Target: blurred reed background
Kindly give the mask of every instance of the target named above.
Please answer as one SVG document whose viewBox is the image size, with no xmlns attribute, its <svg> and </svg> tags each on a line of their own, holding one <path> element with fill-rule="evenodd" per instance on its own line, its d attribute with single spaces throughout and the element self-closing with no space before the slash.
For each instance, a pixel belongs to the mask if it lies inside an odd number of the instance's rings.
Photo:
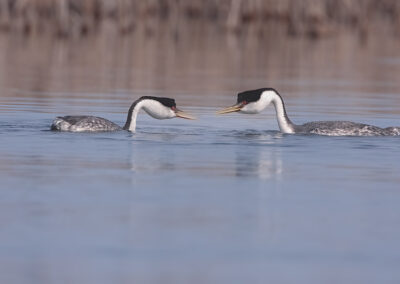
<svg viewBox="0 0 400 284">
<path fill-rule="evenodd" d="M 232 94 L 240 90 L 273 86 L 288 96 L 320 96 L 332 90 L 348 95 L 353 92 L 398 93 L 400 86 L 397 82 L 400 75 L 400 41 L 396 39 L 400 34 L 400 0 L 195 0 L 191 1 L 169 0 L 0 0 L 0 97 L 10 98 L 44 97 L 55 100 L 58 93 L 61 97 L 92 98 L 94 94 L 108 98 L 115 98 L 117 93 L 124 93 L 120 103 L 142 94 L 171 95 L 184 104 L 201 106 L 222 105 L 230 102 Z M 83 105 L 78 99 L 76 105 Z"/>
<path fill-rule="evenodd" d="M 363 37 L 380 30 L 384 27 L 397 36 L 400 31 L 400 1 L 396 0 L 284 0 L 195 0 L 189 1 L 173 0 L 17 0 L 0 0 L 0 27 L 3 32 L 15 32 L 28 35 L 46 33 L 61 37 L 82 36 L 95 33 L 101 30 L 104 23 L 115 25 L 115 32 L 122 34 L 131 34 L 140 23 L 144 23 L 147 32 L 151 34 L 154 28 L 152 21 L 161 20 L 177 28 L 175 32 L 179 32 L 178 26 L 191 20 L 215 23 L 216 26 L 229 32 L 241 32 L 243 28 L 254 27 L 257 33 L 262 34 L 271 24 L 278 24 L 283 27 L 282 32 L 290 36 L 303 36 L 313 38 L 331 36 L 345 29 L 350 29 L 357 32 Z"/>
</svg>

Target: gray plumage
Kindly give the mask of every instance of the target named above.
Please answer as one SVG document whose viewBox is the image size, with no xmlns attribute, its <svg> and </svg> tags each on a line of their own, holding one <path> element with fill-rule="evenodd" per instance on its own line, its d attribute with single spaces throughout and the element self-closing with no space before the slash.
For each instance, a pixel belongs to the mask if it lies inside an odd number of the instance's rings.
<svg viewBox="0 0 400 284">
<path fill-rule="evenodd" d="M 63 117 L 57 117 L 53 122 L 51 126 L 51 130 L 60 131 L 82 132 L 91 131 L 95 132 L 106 131 L 118 131 L 123 129 L 116 124 L 106 119 L 100 117 L 90 116 L 65 116 Z"/>
<path fill-rule="evenodd" d="M 393 127 L 381 128 L 376 126 L 359 123 L 352 122 L 348 121 L 316 121 L 312 122 L 306 123 L 302 125 L 298 125 L 292 124 L 294 129 L 294 133 L 305 133 L 325 135 L 338 136 L 387 136 L 400 135 L 400 127 Z"/>
</svg>

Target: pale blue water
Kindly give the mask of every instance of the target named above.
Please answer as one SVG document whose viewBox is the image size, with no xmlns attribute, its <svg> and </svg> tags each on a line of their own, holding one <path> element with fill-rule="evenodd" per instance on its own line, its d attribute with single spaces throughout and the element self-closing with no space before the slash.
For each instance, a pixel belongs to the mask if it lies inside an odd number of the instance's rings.
<svg viewBox="0 0 400 284">
<path fill-rule="evenodd" d="M 88 134 L 52 132 L 48 130 L 55 112 L 61 113 L 61 107 L 48 107 L 55 101 L 50 99 L 24 105 L 18 100 L 5 104 L 0 115 L 0 177 L 1 181 L 0 202 L 0 279 L 2 283 L 223 283 L 264 283 L 270 281 L 280 283 L 398 283 L 400 259 L 400 189 L 400 137 L 327 137 L 311 135 L 282 135 L 277 129 L 272 110 L 256 116 L 235 114 L 223 116 L 214 115 L 216 108 L 181 106 L 199 117 L 198 121 L 174 120 L 158 121 L 141 114 L 136 135 L 126 132 Z M 85 106 L 86 113 L 107 117 L 122 125 L 125 118 L 125 107 L 104 107 L 107 101 L 93 97 L 94 106 Z M 291 114 L 299 122 L 330 115 L 315 111 L 302 115 L 300 100 L 291 100 Z M 397 121 L 395 115 L 380 113 L 374 120 L 379 126 L 391 125 Z M 346 115 L 348 119 L 372 122 L 371 117 Z M 72 102 L 67 99 L 62 102 L 68 105 Z"/>
<path fill-rule="evenodd" d="M 304 41 L 278 37 L 222 36 L 214 30 L 200 29 L 206 35 L 190 30 L 177 39 L 161 32 L 153 37 L 137 32 L 130 37 L 99 37 L 59 42 L 44 38 L 0 38 L 0 283 L 94 283 L 400 283 L 400 137 L 327 137 L 312 135 L 284 135 L 279 133 L 272 108 L 258 115 L 229 114 L 222 116 L 214 115 L 217 109 L 234 104 L 238 91 L 273 86 L 280 91 L 285 100 L 290 118 L 297 124 L 318 120 L 349 120 L 383 127 L 400 125 L 400 67 L 398 42 L 384 37 L 360 45 L 354 36 L 316 41 Z M 130 102 L 143 95 L 175 97 L 178 107 L 197 115 L 197 121 L 175 119 L 160 121 L 141 113 L 136 134 L 126 132 L 104 133 L 61 133 L 49 131 L 50 124 L 57 115 L 87 114 L 101 116 L 123 125 Z"/>
</svg>

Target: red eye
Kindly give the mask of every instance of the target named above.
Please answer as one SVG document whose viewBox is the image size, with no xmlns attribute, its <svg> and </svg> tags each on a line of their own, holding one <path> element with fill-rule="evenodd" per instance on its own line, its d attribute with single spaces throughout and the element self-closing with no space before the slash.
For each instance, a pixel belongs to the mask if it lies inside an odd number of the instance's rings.
<svg viewBox="0 0 400 284">
<path fill-rule="evenodd" d="M 176 107 L 174 106 L 171 107 L 172 110 L 176 110 Z"/>
<path fill-rule="evenodd" d="M 247 103 L 247 101 L 243 101 L 242 104 L 242 105 L 246 105 Z"/>
</svg>

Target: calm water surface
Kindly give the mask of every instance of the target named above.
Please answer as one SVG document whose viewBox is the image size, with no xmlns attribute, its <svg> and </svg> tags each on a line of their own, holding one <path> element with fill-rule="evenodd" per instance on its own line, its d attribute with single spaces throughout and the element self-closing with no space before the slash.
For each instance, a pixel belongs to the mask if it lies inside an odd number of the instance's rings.
<svg viewBox="0 0 400 284">
<path fill-rule="evenodd" d="M 313 46 L 315 59 L 288 61 L 278 69 L 273 57 L 291 53 L 292 45 L 258 61 L 230 62 L 261 48 L 237 46 L 229 49 L 230 55 L 209 52 L 227 41 L 214 41 L 204 54 L 200 50 L 184 53 L 184 60 L 175 54 L 162 55 L 150 42 L 131 56 L 151 60 L 156 56 L 176 67 L 155 72 L 154 62 L 147 64 L 144 59 L 128 68 L 124 59 L 111 60 L 119 54 L 91 61 L 90 51 L 101 53 L 108 49 L 93 50 L 90 41 L 79 47 L 47 42 L 45 51 L 54 60 L 40 58 L 43 42 L 3 43 L 7 48 L 1 60 L 0 135 L 0 283 L 329 283 L 400 283 L 400 137 L 327 137 L 311 135 L 282 135 L 278 130 L 272 108 L 259 115 L 215 115 L 216 108 L 234 104 L 237 91 L 255 87 L 274 86 L 282 91 L 292 120 L 298 123 L 323 119 L 343 119 L 385 126 L 400 125 L 400 82 L 393 79 L 400 74 L 400 62 L 395 46 L 376 50 L 373 44 L 359 53 L 357 44 L 343 43 L 340 55 L 332 55 L 330 51 L 338 46 Z M 48 130 L 55 115 L 88 114 L 101 116 L 123 125 L 128 107 L 133 100 L 142 95 L 162 95 L 176 98 L 178 106 L 196 115 L 200 119 L 193 121 L 175 119 L 160 121 L 143 114 L 139 117 L 137 133 L 56 133 Z M 193 43 L 184 40 L 168 51 L 185 47 Z M 190 67 L 179 60 L 200 64 L 198 68 Z M 63 57 L 65 53 L 77 53 L 76 57 Z M 200 65 L 205 54 L 209 64 Z M 31 53 L 39 54 L 36 58 L 27 59 Z M 345 64 L 353 55 L 354 61 Z M 103 69 L 96 64 L 110 66 Z"/>
</svg>

